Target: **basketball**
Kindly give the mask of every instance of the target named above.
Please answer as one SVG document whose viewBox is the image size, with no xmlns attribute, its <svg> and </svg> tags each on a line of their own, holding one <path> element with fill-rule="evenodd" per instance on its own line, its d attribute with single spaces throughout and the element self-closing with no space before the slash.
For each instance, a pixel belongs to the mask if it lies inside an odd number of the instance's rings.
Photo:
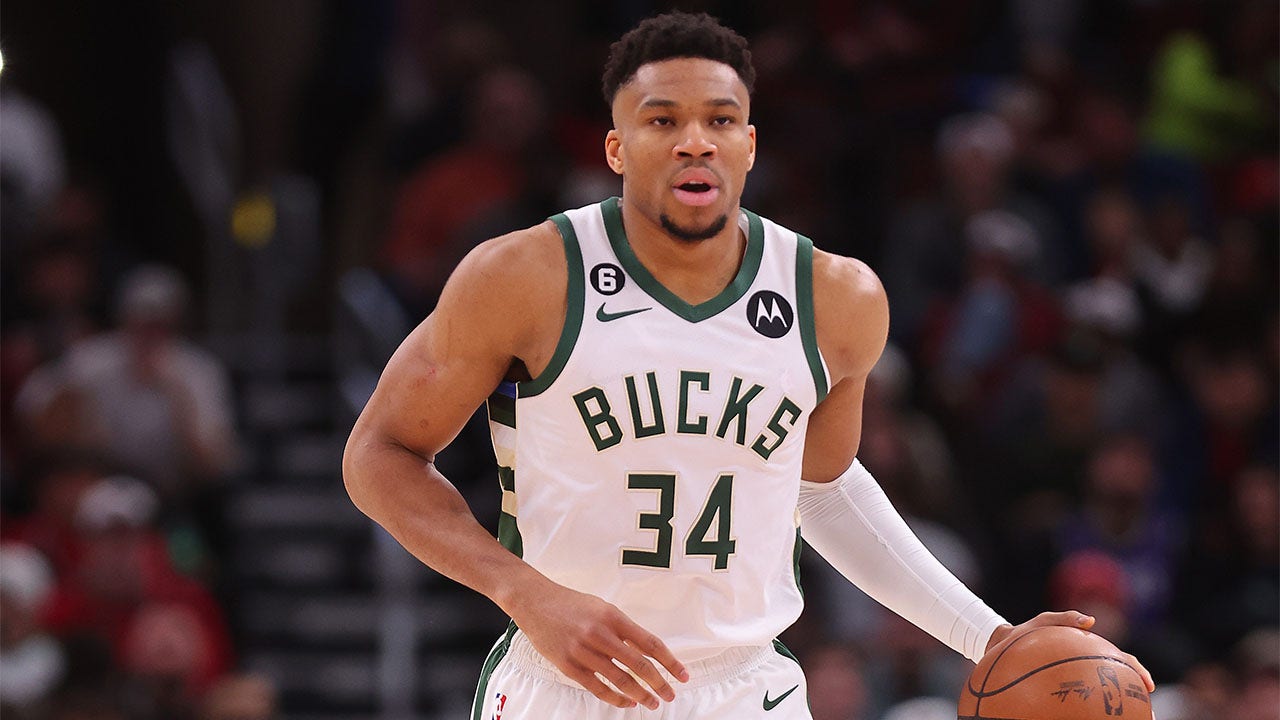
<svg viewBox="0 0 1280 720">
<path fill-rule="evenodd" d="M 990 650 L 971 674 L 960 695 L 957 720 L 1149 720 L 1153 718 L 1149 694 L 1140 675 L 1117 648 L 1102 637 L 1080 629 L 1062 626 L 1039 627 L 1007 639 Z"/>
</svg>

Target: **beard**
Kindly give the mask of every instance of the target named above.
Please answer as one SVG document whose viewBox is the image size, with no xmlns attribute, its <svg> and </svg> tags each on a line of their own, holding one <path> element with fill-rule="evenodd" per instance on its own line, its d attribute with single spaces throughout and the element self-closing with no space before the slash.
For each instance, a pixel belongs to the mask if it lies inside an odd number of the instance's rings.
<svg viewBox="0 0 1280 720">
<path fill-rule="evenodd" d="M 692 243 L 709 239 L 720 233 L 727 225 L 728 215 L 722 215 L 703 228 L 688 228 L 679 226 L 665 213 L 660 216 L 661 225 L 668 234 L 679 240 Z"/>
</svg>

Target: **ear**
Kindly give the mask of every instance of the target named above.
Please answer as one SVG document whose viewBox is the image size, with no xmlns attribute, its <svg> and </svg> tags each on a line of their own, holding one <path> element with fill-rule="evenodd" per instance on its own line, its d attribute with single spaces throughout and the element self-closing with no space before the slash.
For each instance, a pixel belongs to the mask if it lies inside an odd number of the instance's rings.
<svg viewBox="0 0 1280 720">
<path fill-rule="evenodd" d="M 622 175 L 624 166 L 622 142 L 619 133 L 615 128 L 608 131 L 605 140 L 605 148 L 606 160 L 610 168 L 618 175 Z"/>
<path fill-rule="evenodd" d="M 756 129 L 754 125 L 748 125 L 747 127 L 750 143 L 748 157 L 748 170 L 753 168 L 756 155 L 756 146 L 757 140 Z"/>
</svg>

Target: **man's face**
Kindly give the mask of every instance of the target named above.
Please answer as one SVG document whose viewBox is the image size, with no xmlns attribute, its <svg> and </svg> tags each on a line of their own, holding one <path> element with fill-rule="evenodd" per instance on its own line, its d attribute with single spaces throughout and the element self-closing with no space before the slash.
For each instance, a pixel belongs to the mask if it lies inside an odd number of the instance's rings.
<svg viewBox="0 0 1280 720">
<path fill-rule="evenodd" d="M 631 81 L 619 89 L 612 106 L 614 128 L 606 137 L 606 156 L 612 169 L 623 176 L 625 203 L 678 239 L 694 241 L 712 237 L 725 227 L 731 213 L 737 210 L 747 173 L 755 162 L 755 128 L 748 123 L 750 95 L 731 66 L 703 58 L 678 58 L 642 65 Z"/>
</svg>

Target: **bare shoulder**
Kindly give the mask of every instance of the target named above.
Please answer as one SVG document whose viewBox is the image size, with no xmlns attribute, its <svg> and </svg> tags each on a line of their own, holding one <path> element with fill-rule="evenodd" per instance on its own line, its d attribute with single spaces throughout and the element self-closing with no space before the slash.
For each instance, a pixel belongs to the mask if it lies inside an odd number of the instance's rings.
<svg viewBox="0 0 1280 720">
<path fill-rule="evenodd" d="M 450 442 L 478 406 L 511 371 L 515 360 L 526 362 L 545 345 L 553 346 L 562 320 L 566 278 L 563 253 L 555 226 L 548 223 L 493 239 L 474 247 L 453 271 L 434 310 L 404 340 L 389 361 L 352 434 L 352 442 L 368 442 L 388 438 L 428 459 Z"/>
<path fill-rule="evenodd" d="M 479 285 L 486 291 L 499 290 L 499 296 L 517 295 L 528 286 L 540 286 L 557 276 L 566 277 L 564 249 L 559 232 L 550 220 L 538 225 L 512 232 L 484 242 L 472 249 L 458 266 L 450 280 L 450 284 Z M 502 290 L 509 287 L 514 293 Z"/>
<path fill-rule="evenodd" d="M 882 352 L 887 338 L 889 318 L 887 296 L 879 279 L 867 264 L 857 259 L 838 255 L 815 249 L 813 260 L 813 283 L 815 324 L 820 348 L 836 381 L 849 377 L 860 377 L 868 373 Z"/>
<path fill-rule="evenodd" d="M 554 224 L 549 221 L 533 227 L 516 231 L 484 242 L 472 249 L 459 264 L 450 277 L 440 300 L 440 309 L 451 309 L 460 304 L 490 311 L 501 308 L 515 308 L 539 303 L 544 298 L 561 296 L 567 283 L 565 256 L 559 233 Z"/>
<path fill-rule="evenodd" d="M 530 366 L 535 366 L 548 346 L 553 350 L 563 321 L 567 292 L 568 275 L 563 241 L 554 223 L 547 221 L 481 243 L 468 253 L 449 278 L 434 314 L 440 320 L 455 321 L 468 332 L 484 334 Z"/>
</svg>

